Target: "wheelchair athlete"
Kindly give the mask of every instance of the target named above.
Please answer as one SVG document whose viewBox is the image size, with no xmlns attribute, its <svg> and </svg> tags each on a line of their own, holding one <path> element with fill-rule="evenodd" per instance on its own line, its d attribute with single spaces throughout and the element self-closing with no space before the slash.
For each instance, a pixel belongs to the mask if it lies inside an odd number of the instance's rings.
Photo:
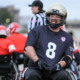
<svg viewBox="0 0 80 80">
<path fill-rule="evenodd" d="M 12 59 L 15 60 L 16 57 L 16 49 L 15 47 L 11 41 L 7 39 L 7 30 L 5 26 L 2 25 L 0 25 L 0 75 L 4 76 L 8 78 L 10 76 L 12 75 L 10 73 L 14 73 L 14 70 L 12 68 L 14 68 L 12 67 L 12 63 L 11 63 L 11 57 Z M 12 76 L 13 76 L 13 75 Z M 8 80 L 8 79 L 7 79 Z"/>
<path fill-rule="evenodd" d="M 17 23 L 14 22 L 10 23 L 8 27 L 9 33 L 11 35 L 7 36 L 8 39 L 12 41 L 16 48 L 17 54 L 16 59 L 17 63 L 16 61 L 18 67 L 19 64 L 24 64 L 24 67 L 27 66 L 27 62 L 24 61 L 26 60 L 27 61 L 28 60 L 27 56 L 25 56 L 24 52 L 24 48 L 27 37 L 21 34 L 20 33 L 20 27 L 18 23 Z"/>
<path fill-rule="evenodd" d="M 28 35 L 28 36 L 25 46 L 26 53 L 25 54 L 30 57 L 28 68 L 25 72 L 24 77 L 25 80 L 71 80 L 70 76 L 66 70 L 65 72 L 65 69 L 63 68 L 65 68 L 70 64 L 72 60 L 73 50 L 73 40 L 70 34 L 60 29 L 60 25 L 61 26 L 65 23 L 67 15 L 66 9 L 61 5 L 59 4 L 55 4 L 50 7 L 46 13 L 46 21 L 48 25 L 35 27 L 36 28 L 32 29 Z"/>
</svg>

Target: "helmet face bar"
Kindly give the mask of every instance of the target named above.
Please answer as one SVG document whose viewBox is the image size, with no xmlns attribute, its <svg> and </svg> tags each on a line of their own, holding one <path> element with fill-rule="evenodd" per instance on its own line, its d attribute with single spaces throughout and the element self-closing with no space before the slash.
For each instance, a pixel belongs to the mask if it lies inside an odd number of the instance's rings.
<svg viewBox="0 0 80 80">
<path fill-rule="evenodd" d="M 50 7 L 49 8 L 46 13 L 46 22 L 50 27 L 55 28 L 56 28 L 63 25 L 65 23 L 67 15 L 67 11 L 66 10 L 62 5 L 58 4 L 55 4 Z M 49 19 L 50 15 L 57 15 L 62 17 L 61 22 L 60 24 L 53 24 L 49 22 Z"/>
</svg>

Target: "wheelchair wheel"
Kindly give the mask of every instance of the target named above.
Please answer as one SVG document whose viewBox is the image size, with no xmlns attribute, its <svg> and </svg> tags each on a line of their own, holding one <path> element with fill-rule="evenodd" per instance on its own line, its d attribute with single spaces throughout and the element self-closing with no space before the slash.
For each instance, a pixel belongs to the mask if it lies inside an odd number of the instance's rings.
<svg viewBox="0 0 80 80">
<path fill-rule="evenodd" d="M 14 77 L 10 76 L 5 76 L 0 79 L 2 80 L 15 80 L 15 75 Z"/>
<path fill-rule="evenodd" d="M 69 69 L 65 70 L 67 71 L 69 76 L 70 80 L 78 80 L 76 75 L 71 71 Z"/>
<path fill-rule="evenodd" d="M 16 74 L 11 73 L 13 74 L 10 74 L 10 80 L 18 80 L 18 74 L 14 73 Z"/>
<path fill-rule="evenodd" d="M 11 78 L 7 76 L 8 77 L 5 76 L 0 79 L 2 80 L 11 80 Z"/>
</svg>

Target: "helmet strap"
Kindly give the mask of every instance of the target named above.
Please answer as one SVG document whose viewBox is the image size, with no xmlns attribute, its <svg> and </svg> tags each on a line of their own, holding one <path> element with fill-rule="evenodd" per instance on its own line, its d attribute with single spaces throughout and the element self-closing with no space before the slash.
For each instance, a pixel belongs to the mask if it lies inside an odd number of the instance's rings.
<svg viewBox="0 0 80 80">
<path fill-rule="evenodd" d="M 59 25 L 61 24 L 55 24 L 49 23 L 49 25 L 51 28 L 55 29 L 61 26 Z"/>
</svg>

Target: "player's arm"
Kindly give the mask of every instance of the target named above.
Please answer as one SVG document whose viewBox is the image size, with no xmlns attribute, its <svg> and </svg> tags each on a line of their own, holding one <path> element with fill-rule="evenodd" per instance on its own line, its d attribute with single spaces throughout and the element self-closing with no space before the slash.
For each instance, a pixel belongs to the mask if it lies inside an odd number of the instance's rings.
<svg viewBox="0 0 80 80">
<path fill-rule="evenodd" d="M 40 69 L 46 69 L 46 66 L 48 66 L 46 63 L 40 61 L 35 50 L 35 48 L 37 44 L 36 44 L 38 40 L 40 33 L 39 32 L 40 29 L 39 28 L 38 29 L 37 28 L 35 29 L 35 28 L 33 30 L 31 30 L 29 34 L 25 45 L 25 50 L 26 52 L 25 53 L 31 59 L 33 60 L 36 66 L 38 66 Z M 36 29 L 37 29 L 37 30 Z"/>
<path fill-rule="evenodd" d="M 25 54 L 31 59 L 35 62 L 38 60 L 38 57 L 35 51 L 34 47 L 30 46 L 26 46 L 28 47 L 25 47 L 26 53 Z"/>
<path fill-rule="evenodd" d="M 9 40 L 8 48 L 9 52 L 15 62 L 16 59 L 16 56 L 17 52 L 15 47 L 13 43 Z"/>
<path fill-rule="evenodd" d="M 66 47 L 65 53 L 61 60 L 56 64 L 55 64 L 51 70 L 50 69 L 50 73 L 54 71 L 56 71 L 60 70 L 65 67 L 68 67 L 72 60 L 73 50 L 73 40 L 69 41 L 69 42 Z"/>
<path fill-rule="evenodd" d="M 57 63 L 61 65 L 61 67 L 64 67 L 69 64 L 72 60 L 72 56 L 68 55 L 66 56 L 64 56 L 61 61 L 60 61 Z"/>
<path fill-rule="evenodd" d="M 72 39 L 68 42 L 65 52 L 65 54 L 59 62 L 58 63 L 62 66 L 60 67 L 65 67 L 69 65 L 72 61 L 73 49 L 74 49 L 73 46 L 73 39 Z"/>
<path fill-rule="evenodd" d="M 33 60 L 35 64 L 36 65 L 41 69 L 43 69 L 48 70 L 45 68 L 49 66 L 49 65 L 40 61 L 35 51 L 34 47 L 30 46 L 28 46 L 24 49 L 26 50 L 26 54 L 29 58 Z"/>
<path fill-rule="evenodd" d="M 35 52 L 34 46 L 35 46 L 38 39 L 39 32 L 38 34 L 39 30 L 38 32 L 34 29 L 33 30 L 32 29 L 28 35 L 28 37 L 26 41 L 25 48 L 25 55 L 26 55 L 35 62 L 37 59 L 38 61 L 38 56 L 36 54 L 36 50 Z"/>
</svg>

